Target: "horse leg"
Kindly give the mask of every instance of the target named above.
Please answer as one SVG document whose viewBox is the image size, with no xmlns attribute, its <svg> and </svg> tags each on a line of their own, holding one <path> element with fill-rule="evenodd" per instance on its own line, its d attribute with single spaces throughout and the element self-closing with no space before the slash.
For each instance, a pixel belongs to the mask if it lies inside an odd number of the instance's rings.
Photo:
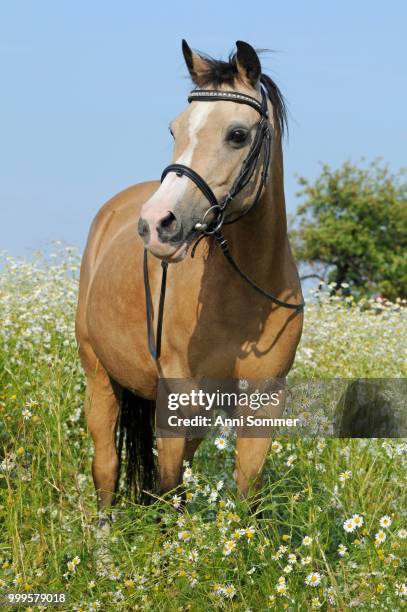
<svg viewBox="0 0 407 612">
<path fill-rule="evenodd" d="M 271 438 L 244 438 L 242 437 L 237 439 L 236 446 L 236 459 L 234 477 L 239 491 L 242 497 L 246 497 L 250 491 L 255 491 L 259 488 L 261 481 L 261 474 L 271 442 Z"/>
<path fill-rule="evenodd" d="M 119 469 L 119 462 L 116 449 L 115 437 L 117 420 L 120 409 L 119 391 L 113 386 L 112 382 L 103 367 L 98 363 L 95 372 L 87 376 L 87 389 L 85 405 L 85 412 L 89 431 L 92 437 L 94 445 L 94 455 L 92 465 L 92 474 L 97 496 L 98 511 L 102 513 L 108 509 L 114 501 L 114 494 L 116 489 Z"/>
<path fill-rule="evenodd" d="M 158 437 L 157 442 L 158 459 L 160 476 L 160 494 L 164 494 L 178 486 L 182 481 L 182 468 L 186 444 L 185 438 L 166 438 Z"/>
<path fill-rule="evenodd" d="M 191 465 L 192 465 L 193 459 L 196 451 L 202 441 L 202 438 L 198 438 L 194 439 L 187 439 L 186 442 L 184 452 L 184 458 L 183 456 L 184 461 L 186 461 Z"/>
</svg>

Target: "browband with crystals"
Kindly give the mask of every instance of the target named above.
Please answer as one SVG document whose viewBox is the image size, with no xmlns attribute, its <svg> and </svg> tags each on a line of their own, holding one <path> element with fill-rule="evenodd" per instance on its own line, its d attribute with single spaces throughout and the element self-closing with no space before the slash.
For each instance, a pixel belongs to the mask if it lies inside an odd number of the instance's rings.
<svg viewBox="0 0 407 612">
<path fill-rule="evenodd" d="M 190 92 L 188 99 L 189 103 L 195 100 L 206 101 L 218 101 L 222 99 L 248 105 L 252 107 L 260 113 L 263 117 L 268 117 L 267 104 L 264 104 L 263 90 L 262 93 L 263 104 L 253 97 L 245 94 L 219 90 L 207 90 L 197 89 Z"/>
</svg>

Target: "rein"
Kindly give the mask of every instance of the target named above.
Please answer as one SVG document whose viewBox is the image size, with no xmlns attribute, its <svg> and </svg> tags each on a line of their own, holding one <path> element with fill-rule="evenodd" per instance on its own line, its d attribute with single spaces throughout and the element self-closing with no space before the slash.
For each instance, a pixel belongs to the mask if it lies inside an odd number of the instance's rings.
<svg viewBox="0 0 407 612">
<path fill-rule="evenodd" d="M 268 119 L 267 98 L 263 87 L 261 87 L 261 102 L 246 94 L 216 90 L 193 90 L 188 97 L 188 102 L 197 101 L 216 101 L 223 100 L 248 105 L 255 109 L 261 116 L 252 145 L 230 190 L 223 199 L 219 201 L 206 181 L 195 171 L 191 168 L 182 164 L 170 164 L 164 170 L 161 177 L 161 183 L 169 172 L 174 172 L 178 177 L 185 176 L 195 184 L 209 202 L 210 206 L 205 212 L 200 222 L 196 223 L 194 229 L 201 233 L 192 250 L 191 257 L 193 257 L 198 243 L 206 236 L 213 235 L 226 259 L 240 276 L 245 281 L 256 291 L 277 305 L 298 312 L 304 310 L 305 302 L 297 304 L 282 301 L 260 287 L 245 274 L 239 267 L 230 252 L 228 243 L 222 232 L 222 226 L 236 222 L 255 207 L 267 183 L 271 152 L 271 135 Z M 147 331 L 149 351 L 154 359 L 159 360 L 161 349 L 162 323 L 163 319 L 168 261 L 162 261 L 162 276 L 157 324 L 156 341 L 154 345 L 151 315 L 151 295 L 149 283 L 147 257 L 147 249 L 144 249 L 144 284 L 146 300 L 146 313 Z M 254 173 L 263 150 L 263 166 L 259 186 L 252 204 L 236 218 L 230 221 L 225 221 L 225 211 L 232 200 L 248 184 Z M 214 217 L 211 221 L 210 216 Z"/>
</svg>

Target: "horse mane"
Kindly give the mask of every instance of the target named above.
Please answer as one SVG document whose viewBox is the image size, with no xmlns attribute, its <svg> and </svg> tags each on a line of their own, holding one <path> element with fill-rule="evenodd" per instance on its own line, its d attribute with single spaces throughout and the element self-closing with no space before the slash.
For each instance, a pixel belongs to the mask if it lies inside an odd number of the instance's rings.
<svg viewBox="0 0 407 612">
<path fill-rule="evenodd" d="M 239 80 L 239 73 L 236 59 L 237 55 L 236 52 L 229 55 L 228 61 L 217 60 L 203 53 L 198 53 L 206 61 L 207 67 L 204 73 L 200 73 L 200 87 L 212 86 L 217 87 L 224 84 L 233 86 L 236 80 Z M 261 75 L 261 81 L 266 91 L 275 113 L 279 129 L 282 136 L 288 131 L 287 108 L 285 99 L 280 89 L 270 76 L 263 73 Z"/>
</svg>

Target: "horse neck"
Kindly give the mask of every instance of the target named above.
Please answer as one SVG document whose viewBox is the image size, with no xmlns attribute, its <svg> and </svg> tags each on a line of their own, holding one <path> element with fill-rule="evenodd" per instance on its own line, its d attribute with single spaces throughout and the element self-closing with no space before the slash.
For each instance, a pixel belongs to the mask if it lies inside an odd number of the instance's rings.
<svg viewBox="0 0 407 612">
<path fill-rule="evenodd" d="M 268 183 L 261 197 L 253 210 L 227 229 L 227 236 L 232 250 L 237 260 L 255 269 L 257 279 L 263 270 L 264 276 L 269 277 L 271 267 L 275 278 L 276 269 L 281 271 L 285 269 L 285 261 L 290 255 L 287 237 L 287 226 L 283 179 L 283 161 L 281 144 L 276 142 L 273 152 Z"/>
</svg>

